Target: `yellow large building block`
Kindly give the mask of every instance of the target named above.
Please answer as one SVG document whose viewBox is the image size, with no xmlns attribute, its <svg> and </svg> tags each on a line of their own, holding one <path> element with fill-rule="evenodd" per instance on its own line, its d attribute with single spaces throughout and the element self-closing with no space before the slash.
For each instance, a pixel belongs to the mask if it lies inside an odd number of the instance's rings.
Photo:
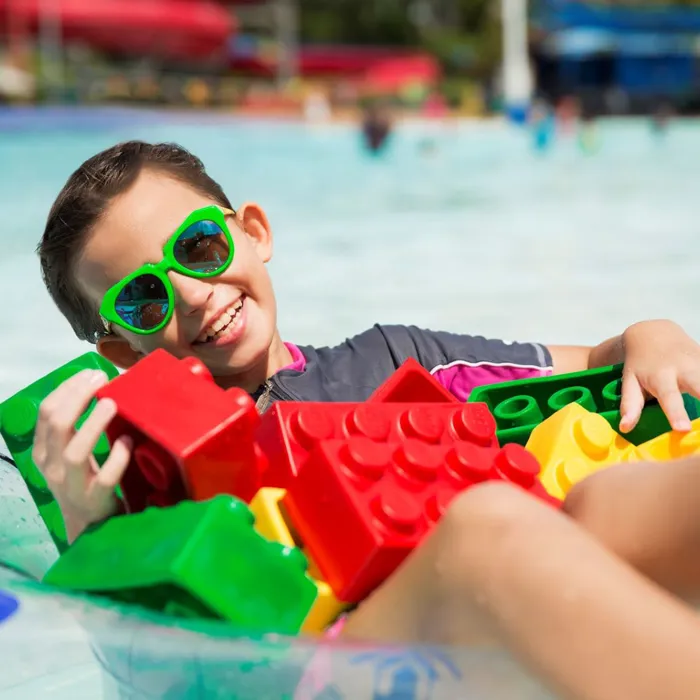
<svg viewBox="0 0 700 700">
<path fill-rule="evenodd" d="M 666 433 L 638 446 L 637 449 L 642 459 L 657 461 L 666 461 L 695 455 L 700 453 L 700 419 L 691 422 L 691 430 L 687 432 L 678 432 L 674 431 Z"/>
<path fill-rule="evenodd" d="M 637 461 L 641 458 L 635 447 L 614 430 L 602 416 L 590 412 L 577 403 L 572 403 L 561 409 L 537 426 L 532 432 L 525 448 L 536 456 L 542 467 L 540 478 L 546 490 L 555 497 L 563 499 L 574 485 L 593 473 L 611 465 L 621 462 Z"/>
<path fill-rule="evenodd" d="M 263 536 L 269 540 L 278 542 L 289 547 L 299 547 L 309 557 L 308 552 L 304 551 L 303 543 L 299 542 L 284 516 L 279 504 L 287 492 L 283 489 L 273 488 L 262 488 L 256 494 L 249 506 L 255 517 L 255 529 Z M 317 585 L 318 591 L 318 596 L 302 627 L 303 632 L 315 633 L 322 632 L 329 624 L 335 620 L 342 611 L 348 608 L 349 604 L 338 601 L 329 585 L 323 580 L 315 563 L 309 558 L 309 575 Z"/>
</svg>

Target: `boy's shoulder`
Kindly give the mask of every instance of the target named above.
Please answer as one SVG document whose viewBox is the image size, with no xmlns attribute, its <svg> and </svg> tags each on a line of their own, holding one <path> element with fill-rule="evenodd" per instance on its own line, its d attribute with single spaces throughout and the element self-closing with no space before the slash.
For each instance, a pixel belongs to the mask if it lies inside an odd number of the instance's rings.
<svg viewBox="0 0 700 700">
<path fill-rule="evenodd" d="M 534 373 L 540 373 L 551 365 L 551 358 L 545 346 L 534 343 L 513 343 L 481 337 L 428 330 L 413 326 L 376 324 L 371 328 L 332 347 L 299 347 L 305 361 L 303 365 L 276 375 L 276 382 L 284 395 L 296 400 L 319 401 L 364 401 L 410 357 L 439 378 L 441 373 L 455 374 L 455 368 L 462 373 L 476 374 L 483 366 L 523 368 Z"/>
<path fill-rule="evenodd" d="M 413 326 L 376 324 L 367 330 L 346 339 L 337 345 L 312 348 L 308 347 L 300 348 L 307 359 L 307 368 L 317 363 L 325 370 L 335 370 L 343 372 L 350 370 L 357 374 L 361 374 L 371 368 L 373 374 L 380 370 L 382 374 L 393 372 L 409 358 L 415 359 L 427 367 L 433 361 L 441 361 L 444 357 L 444 352 L 431 341 L 431 331 L 425 331 Z"/>
<path fill-rule="evenodd" d="M 298 347 L 305 359 L 305 365 L 295 381 L 284 371 L 277 376 L 287 386 L 294 387 L 296 391 L 303 390 L 303 400 L 330 401 L 365 401 L 381 383 L 387 379 L 406 359 L 405 352 L 409 344 L 402 331 L 403 326 L 384 326 L 376 324 L 370 329 L 348 338 L 337 345 L 320 347 L 302 346 Z"/>
<path fill-rule="evenodd" d="M 348 339 L 336 346 L 313 349 L 318 360 L 331 362 L 358 359 L 364 361 L 371 358 L 386 363 L 389 370 L 394 371 L 409 358 L 415 359 L 432 373 L 444 364 L 455 362 L 478 364 L 516 364 L 524 367 L 545 368 L 551 366 L 551 356 L 546 346 L 539 343 L 509 341 L 481 336 L 430 330 L 411 325 L 388 325 L 376 324 L 371 328 Z"/>
</svg>

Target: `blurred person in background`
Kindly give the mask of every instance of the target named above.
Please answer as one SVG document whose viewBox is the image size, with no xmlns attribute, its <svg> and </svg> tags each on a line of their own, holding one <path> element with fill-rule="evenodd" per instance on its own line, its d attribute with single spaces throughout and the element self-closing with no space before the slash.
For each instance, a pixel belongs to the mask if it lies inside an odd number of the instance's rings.
<svg viewBox="0 0 700 700">
<path fill-rule="evenodd" d="M 547 151 L 552 144 L 554 139 L 556 126 L 553 112 L 549 104 L 544 99 L 536 99 L 533 103 L 529 118 L 529 122 L 533 141 L 533 145 L 536 151 L 541 152 Z"/>
<path fill-rule="evenodd" d="M 556 107 L 556 115 L 557 125 L 560 132 L 565 135 L 575 133 L 576 127 L 581 114 L 581 108 L 579 99 L 574 96 L 568 95 L 561 98 Z"/>
<path fill-rule="evenodd" d="M 653 134 L 658 137 L 662 137 L 666 135 L 672 118 L 674 114 L 673 106 L 667 101 L 661 99 L 657 104 L 652 114 L 651 123 Z"/>
<path fill-rule="evenodd" d="M 366 147 L 371 153 L 376 155 L 383 151 L 387 144 L 388 139 L 392 131 L 392 122 L 386 106 L 379 102 L 373 100 L 365 109 L 363 116 L 362 127 L 362 131 Z"/>
<path fill-rule="evenodd" d="M 596 119 L 597 115 L 594 109 L 591 105 L 584 104 L 581 109 L 578 132 L 578 145 L 582 152 L 589 155 L 597 151 L 600 145 L 598 135 Z"/>
</svg>

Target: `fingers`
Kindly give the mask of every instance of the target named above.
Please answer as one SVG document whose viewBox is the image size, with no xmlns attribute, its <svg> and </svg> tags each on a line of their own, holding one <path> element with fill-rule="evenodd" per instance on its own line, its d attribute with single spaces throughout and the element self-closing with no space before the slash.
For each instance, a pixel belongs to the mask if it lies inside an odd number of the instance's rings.
<svg viewBox="0 0 700 700">
<path fill-rule="evenodd" d="M 673 431 L 687 432 L 692 428 L 679 386 L 679 378 L 677 372 L 667 370 L 652 375 L 644 384 L 648 392 L 657 399 L 665 414 Z"/>
<path fill-rule="evenodd" d="M 91 463 L 91 456 L 100 437 L 116 414 L 117 408 L 115 402 L 109 399 L 99 401 L 90 415 L 68 443 L 61 456 L 61 462 L 66 471 L 65 478 L 67 492 L 83 492 L 87 480 L 92 474 Z"/>
<path fill-rule="evenodd" d="M 102 372 L 89 370 L 78 373 L 61 384 L 57 389 L 44 399 L 40 407 L 33 448 L 33 458 L 38 467 L 43 471 L 52 465 L 60 463 L 62 454 L 75 433 L 74 427 L 76 422 L 87 409 L 97 390 L 106 383 L 108 377 Z"/>
<path fill-rule="evenodd" d="M 689 431 L 692 427 L 684 403 L 679 384 L 678 378 L 675 372 L 664 372 L 653 376 L 651 381 L 645 382 L 646 390 L 657 399 L 665 414 L 673 431 Z M 644 406 L 644 389 L 636 374 L 631 372 L 624 375 L 621 405 L 621 417 L 620 428 L 621 432 L 627 432 L 633 429 L 637 424 Z"/>
<path fill-rule="evenodd" d="M 623 378 L 621 404 L 621 419 L 619 428 L 621 432 L 629 432 L 636 426 L 638 422 L 645 403 L 644 391 L 635 374 L 631 373 L 624 373 Z"/>
<path fill-rule="evenodd" d="M 77 431 L 74 426 L 88 408 L 96 393 L 108 380 L 104 373 L 97 371 L 84 371 L 68 379 L 45 399 L 40 408 L 32 455 L 61 509 L 67 526 L 72 523 L 71 537 L 75 538 L 88 524 L 100 521 L 118 512 L 118 501 L 114 491 L 129 464 L 131 453 L 131 439 L 125 436 L 115 442 L 101 471 L 92 455 L 100 438 L 117 413 L 117 407 L 114 401 L 107 399 L 99 401 Z"/>
<path fill-rule="evenodd" d="M 93 488 L 101 488 L 112 492 L 121 481 L 124 474 L 129 464 L 133 447 L 133 441 L 129 436 L 123 435 L 118 438 L 113 444 L 108 458 L 96 475 L 93 484 Z"/>
<path fill-rule="evenodd" d="M 679 384 L 681 391 L 688 393 L 694 397 L 700 400 L 700 372 L 692 372 L 690 373 L 685 373 L 679 377 Z"/>
<path fill-rule="evenodd" d="M 681 392 L 675 375 L 663 375 L 658 378 L 650 388 L 650 390 L 657 399 L 668 419 L 671 428 L 676 431 L 689 431 L 692 427 L 686 410 Z"/>
</svg>

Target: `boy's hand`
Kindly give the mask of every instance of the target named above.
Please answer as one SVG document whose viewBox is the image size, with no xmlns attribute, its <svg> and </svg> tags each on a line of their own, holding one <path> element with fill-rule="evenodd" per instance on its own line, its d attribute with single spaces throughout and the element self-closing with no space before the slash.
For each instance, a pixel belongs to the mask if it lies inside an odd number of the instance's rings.
<svg viewBox="0 0 700 700">
<path fill-rule="evenodd" d="M 622 337 L 625 355 L 621 407 L 622 418 L 620 425 L 621 431 L 628 432 L 635 427 L 640 417 L 646 397 L 653 396 L 658 400 L 666 415 L 673 430 L 688 431 L 691 427 L 681 393 L 686 392 L 700 399 L 700 346 L 676 323 L 665 321 L 645 321 L 634 325 L 625 331 Z"/>
<path fill-rule="evenodd" d="M 116 440 L 104 465 L 100 469 L 92 453 L 101 435 L 116 413 L 116 405 L 109 399 L 101 400 L 78 431 L 73 427 L 91 402 L 99 388 L 107 382 L 107 376 L 100 371 L 86 370 L 71 377 L 44 399 L 40 407 L 32 455 L 35 463 L 43 475 L 63 514 L 70 543 L 87 527 L 116 514 L 119 509 L 119 502 L 115 494 L 115 488 L 120 481 L 128 465 L 131 454 L 131 439 L 125 436 Z"/>
</svg>

